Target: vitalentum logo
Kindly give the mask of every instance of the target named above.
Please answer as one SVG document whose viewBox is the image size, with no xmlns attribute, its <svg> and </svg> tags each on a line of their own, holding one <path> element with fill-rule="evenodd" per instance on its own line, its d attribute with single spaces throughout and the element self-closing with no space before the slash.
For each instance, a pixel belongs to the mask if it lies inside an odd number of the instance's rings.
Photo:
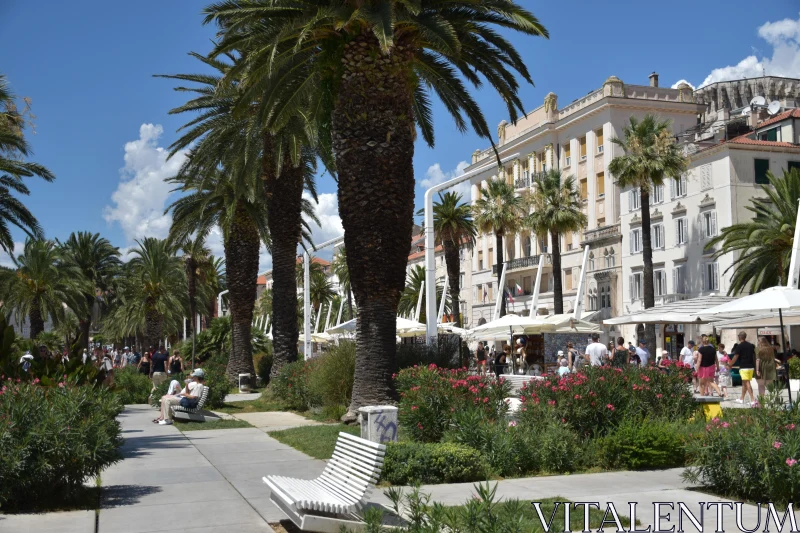
<svg viewBox="0 0 800 533">
<path fill-rule="evenodd" d="M 583 533 L 595 531 L 599 533 L 685 533 L 684 525 L 690 526 L 689 531 L 703 533 L 724 533 L 726 513 L 729 525 L 727 531 L 739 531 L 747 533 L 754 533 L 758 531 L 782 533 L 787 526 L 788 533 L 800 533 L 791 502 L 782 515 L 772 502 L 755 504 L 757 512 L 756 524 L 745 524 L 743 517 L 743 502 L 701 502 L 689 505 L 682 502 L 653 502 L 653 513 L 637 513 L 637 502 L 629 502 L 629 507 L 625 512 L 628 523 L 624 524 L 614 505 L 610 502 L 606 505 L 602 522 L 598 528 L 590 529 L 590 512 L 593 507 L 601 511 L 600 502 L 555 502 L 555 506 L 548 519 L 544 516 L 540 502 L 531 502 L 546 533 L 562 533 L 552 528 L 554 518 L 563 514 L 565 527 L 569 528 L 573 511 L 581 514 L 583 519 Z M 714 514 L 714 527 L 704 527 L 704 516 L 706 512 Z M 671 522 L 674 514 L 677 514 L 677 525 L 666 527 L 665 522 Z M 649 523 L 647 527 L 641 525 L 637 526 L 637 516 L 648 520 L 639 520 L 640 524 Z M 735 518 L 735 529 L 730 528 L 730 518 Z M 770 529 L 770 524 L 774 524 L 774 529 Z"/>
</svg>

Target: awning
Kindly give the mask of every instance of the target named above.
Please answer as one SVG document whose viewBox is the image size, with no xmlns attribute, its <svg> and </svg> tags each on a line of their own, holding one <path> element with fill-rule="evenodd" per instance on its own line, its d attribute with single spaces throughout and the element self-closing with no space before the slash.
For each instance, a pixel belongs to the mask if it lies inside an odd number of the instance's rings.
<svg viewBox="0 0 800 533">
<path fill-rule="evenodd" d="M 559 314 L 543 317 L 546 322 L 552 325 L 556 328 L 552 333 L 588 333 L 601 332 L 600 325 L 581 319 L 575 319 L 572 313 Z"/>
<path fill-rule="evenodd" d="M 780 327 L 780 320 L 777 312 L 746 317 L 719 321 L 714 323 L 715 329 L 734 329 L 755 328 Z M 800 325 L 800 312 L 791 311 L 783 313 L 783 320 L 784 326 L 795 326 Z"/>
<path fill-rule="evenodd" d="M 716 316 L 703 316 L 702 312 L 712 307 L 733 301 L 735 297 L 713 295 L 682 300 L 660 305 L 634 313 L 604 320 L 603 325 L 644 324 L 703 324 L 731 318 L 740 318 L 746 314 L 739 312 L 734 315 Z"/>
</svg>

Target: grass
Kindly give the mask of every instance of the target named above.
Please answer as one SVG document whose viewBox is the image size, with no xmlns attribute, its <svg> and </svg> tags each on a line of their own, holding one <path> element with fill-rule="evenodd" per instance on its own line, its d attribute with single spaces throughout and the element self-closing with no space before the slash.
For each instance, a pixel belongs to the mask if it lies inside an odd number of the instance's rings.
<svg viewBox="0 0 800 533">
<path fill-rule="evenodd" d="M 295 411 L 290 411 L 284 408 L 280 402 L 274 399 L 265 391 L 259 399 L 225 403 L 222 407 L 213 409 L 216 411 L 232 415 L 259 412 L 292 412 L 312 420 L 323 422 L 333 422 L 337 420 L 326 413 L 318 413 L 310 411 L 303 412 Z"/>
<path fill-rule="evenodd" d="M 221 419 L 217 421 L 205 422 L 181 421 L 176 419 L 174 422 L 175 427 L 182 431 L 206 430 L 227 429 L 245 428 L 254 427 L 246 421 L 235 419 Z"/>
<path fill-rule="evenodd" d="M 332 455 L 339 432 L 344 432 L 360 436 L 360 427 L 341 424 L 334 425 L 307 426 L 278 431 L 269 433 L 270 436 L 316 459 L 329 459 Z"/>
</svg>

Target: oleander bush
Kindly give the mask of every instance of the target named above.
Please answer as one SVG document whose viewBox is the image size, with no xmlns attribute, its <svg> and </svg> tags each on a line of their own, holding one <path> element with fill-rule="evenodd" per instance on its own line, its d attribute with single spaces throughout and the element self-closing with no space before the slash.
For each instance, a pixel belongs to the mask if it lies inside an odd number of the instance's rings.
<svg viewBox="0 0 800 533">
<path fill-rule="evenodd" d="M 3 378 L 0 389 L 0 504 L 3 508 L 20 509 L 49 500 L 67 501 L 86 480 L 99 474 L 105 468 L 121 459 L 118 449 L 122 442 L 120 426 L 116 419 L 123 407 L 117 395 L 103 387 L 80 386 L 70 381 L 60 381 L 53 387 L 45 387 L 37 378 L 29 383 Z"/>
<path fill-rule="evenodd" d="M 355 368 L 355 343 L 351 341 L 342 341 L 337 345 L 333 345 L 324 354 L 317 358 L 312 366 L 308 378 L 309 400 L 311 408 L 319 408 L 327 418 L 338 419 L 346 413 L 352 397 Z"/>
<path fill-rule="evenodd" d="M 800 410 L 797 406 L 787 409 L 776 393 L 771 391 L 761 407 L 743 410 L 726 410 L 724 418 L 714 418 L 700 431 L 690 434 L 686 447 L 690 460 L 689 467 L 684 475 L 690 483 L 698 484 L 719 495 L 737 500 L 768 501 L 783 504 L 800 501 Z"/>
<path fill-rule="evenodd" d="M 381 480 L 397 485 L 470 482 L 485 479 L 489 472 L 489 468 L 480 452 L 470 447 L 455 443 L 421 443 L 405 441 L 394 443 L 388 443 L 381 476 Z"/>
<path fill-rule="evenodd" d="M 800 379 L 800 357 L 793 357 L 788 360 L 788 371 L 790 379 Z"/>
<path fill-rule="evenodd" d="M 674 422 L 655 419 L 646 419 L 641 421 L 624 420 L 614 432 L 598 439 L 596 443 L 599 463 L 604 468 L 637 470 L 644 469 L 659 469 L 683 466 L 686 461 L 685 443 L 691 426 L 684 422 Z"/>
<path fill-rule="evenodd" d="M 147 404 L 152 388 L 152 382 L 147 375 L 141 374 L 136 367 L 126 367 L 115 370 L 114 377 L 114 384 L 113 389 L 123 404 Z"/>
<path fill-rule="evenodd" d="M 276 376 L 271 380 L 269 389 L 272 397 L 282 404 L 285 409 L 303 412 L 309 410 L 311 406 L 319 403 L 318 399 L 312 397 L 313 392 L 309 385 L 312 369 L 317 360 L 313 359 L 308 361 L 300 360 L 284 365 Z"/>
</svg>

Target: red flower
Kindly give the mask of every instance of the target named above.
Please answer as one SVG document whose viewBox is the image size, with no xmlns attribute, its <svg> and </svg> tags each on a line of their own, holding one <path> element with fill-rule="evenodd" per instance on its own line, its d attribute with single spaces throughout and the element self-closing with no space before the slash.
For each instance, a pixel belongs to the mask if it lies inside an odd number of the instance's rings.
<svg viewBox="0 0 800 533">
<path fill-rule="evenodd" d="M 607 406 L 606 406 L 609 410 L 614 411 L 615 409 L 613 405 L 611 404 L 607 404 Z"/>
</svg>

